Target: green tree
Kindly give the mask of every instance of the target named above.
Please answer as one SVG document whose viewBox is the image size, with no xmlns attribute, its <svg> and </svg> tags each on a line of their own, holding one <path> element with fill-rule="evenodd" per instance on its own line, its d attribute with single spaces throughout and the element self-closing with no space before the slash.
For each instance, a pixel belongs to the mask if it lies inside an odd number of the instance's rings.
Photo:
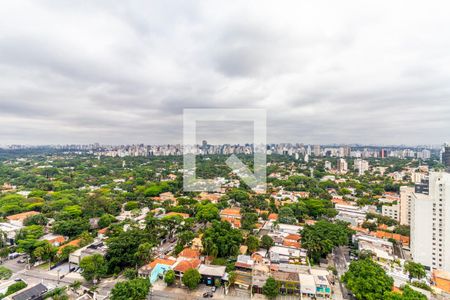
<svg viewBox="0 0 450 300">
<path fill-rule="evenodd" d="M 278 296 L 279 292 L 279 289 L 278 284 L 274 278 L 273 277 L 269 277 L 266 281 L 264 285 L 262 290 L 264 295 L 268 298 L 270 299 L 274 299 Z"/>
<path fill-rule="evenodd" d="M 80 262 L 80 268 L 83 270 L 81 274 L 87 281 L 91 281 L 91 280 L 95 282 L 97 279 L 106 274 L 106 266 L 105 261 L 102 255 L 98 254 L 92 254 L 94 255 L 84 257 Z"/>
<path fill-rule="evenodd" d="M 369 259 L 365 259 L 363 260 L 358 260 L 351 263 L 348 271 L 342 276 L 342 280 L 348 289 L 352 291 L 352 292 L 358 300 L 374 300 L 383 299 L 385 293 L 391 291 L 394 282 L 392 278 L 388 276 L 381 266 Z"/>
<path fill-rule="evenodd" d="M 86 231 L 90 229 L 90 225 L 88 220 L 80 218 L 73 218 L 75 219 L 64 220 L 60 220 L 55 222 L 52 227 L 54 233 L 60 234 L 65 236 L 74 237 L 78 236 L 79 235 L 84 231 Z"/>
<path fill-rule="evenodd" d="M 90 244 L 94 241 L 94 239 L 88 231 L 85 231 L 81 233 L 79 237 L 80 241 L 79 245 L 82 247 L 86 246 Z"/>
<path fill-rule="evenodd" d="M 278 215 L 278 219 L 279 223 L 286 224 L 293 224 L 297 223 L 297 220 L 292 209 L 290 207 L 284 206 L 279 209 Z"/>
<path fill-rule="evenodd" d="M 67 245 L 69 246 L 64 246 L 60 251 L 58 255 L 58 257 L 59 261 L 63 261 L 68 259 L 70 255 L 70 253 L 74 252 L 74 251 L 79 248 L 73 245 Z"/>
<path fill-rule="evenodd" d="M 199 203 L 196 207 L 197 212 L 195 216 L 198 221 L 203 223 L 210 222 L 213 220 L 218 220 L 219 218 L 219 210 L 213 203 L 209 203 L 203 204 Z"/>
<path fill-rule="evenodd" d="M 113 216 L 109 214 L 103 214 L 100 218 L 98 222 L 99 229 L 100 228 L 105 228 L 109 226 L 112 223 L 116 222 L 116 218 Z"/>
<path fill-rule="evenodd" d="M 30 216 L 25 219 L 23 223 L 23 225 L 27 226 L 34 225 L 39 225 L 44 226 L 48 223 L 48 219 L 42 214 L 38 214 L 36 215 Z"/>
<path fill-rule="evenodd" d="M 144 263 L 150 261 L 152 257 L 152 251 L 153 245 L 147 242 L 144 243 L 139 245 L 135 255 L 139 260 L 139 262 L 143 262 Z"/>
<path fill-rule="evenodd" d="M 302 247 L 308 250 L 308 254 L 309 258 L 316 262 L 318 262 L 320 258 L 325 256 L 330 253 L 334 247 L 348 244 L 352 231 L 348 229 L 347 224 L 342 222 L 333 223 L 325 220 L 321 220 L 312 225 L 306 225 L 302 232 Z"/>
<path fill-rule="evenodd" d="M 176 279 L 175 274 L 176 273 L 172 270 L 168 270 L 165 274 L 164 279 L 165 283 L 170 286 L 174 284 Z"/>
<path fill-rule="evenodd" d="M 228 281 L 230 285 L 234 285 L 235 282 L 237 277 L 237 273 L 234 271 L 233 271 L 229 272 L 229 274 Z"/>
<path fill-rule="evenodd" d="M 124 276 L 129 280 L 135 279 L 137 276 L 138 275 L 136 269 L 132 268 L 126 268 L 123 273 Z"/>
<path fill-rule="evenodd" d="M 23 281 L 19 281 L 15 283 L 14 283 L 7 288 L 7 292 L 6 292 L 5 296 L 13 294 L 20 290 L 21 290 L 27 287 L 27 284 Z"/>
<path fill-rule="evenodd" d="M 129 211 L 139 208 L 139 202 L 135 201 L 130 201 L 126 203 L 124 207 L 124 210 Z"/>
<path fill-rule="evenodd" d="M 188 269 L 184 274 L 182 278 L 182 280 L 183 284 L 189 288 L 190 290 L 194 290 L 199 284 L 201 280 L 201 276 L 197 269 Z"/>
<path fill-rule="evenodd" d="M 421 293 L 414 290 L 410 287 L 409 286 L 405 286 L 402 291 L 402 293 L 396 292 L 386 292 L 383 297 L 383 300 L 426 300 L 427 298 L 426 296 Z"/>
<path fill-rule="evenodd" d="M 273 239 L 269 236 L 267 235 L 263 235 L 261 239 L 261 247 L 268 250 L 274 245 L 274 243 Z"/>
<path fill-rule="evenodd" d="M 256 213 L 250 212 L 248 213 L 244 213 L 242 216 L 242 229 L 251 230 L 253 230 L 256 226 L 256 224 L 258 220 L 258 216 Z"/>
<path fill-rule="evenodd" d="M 404 266 L 405 271 L 409 274 L 409 277 L 410 281 L 414 278 L 420 279 L 425 277 L 426 275 L 425 267 L 422 264 L 411 261 L 407 261 Z"/>
<path fill-rule="evenodd" d="M 251 235 L 247 237 L 246 246 L 247 244 L 248 250 L 251 254 L 252 253 L 258 250 L 259 248 L 260 241 L 259 240 L 256 236 Z"/>
<path fill-rule="evenodd" d="M 3 266 L 0 266 L 0 279 L 4 280 L 9 279 L 12 275 L 12 271 L 9 269 Z"/>
<path fill-rule="evenodd" d="M 49 242 L 45 241 L 42 245 L 36 248 L 33 252 L 34 257 L 35 257 L 40 260 L 44 261 L 48 261 L 50 264 L 52 260 L 56 255 L 57 253 L 57 248 L 51 245 Z"/>
<path fill-rule="evenodd" d="M 213 221 L 212 226 L 206 229 L 203 235 L 202 240 L 205 251 L 208 255 L 222 257 L 226 257 L 236 255 L 243 240 L 242 234 L 239 229 L 233 229 L 229 223 L 225 222 Z"/>
<path fill-rule="evenodd" d="M 111 292 L 111 300 L 145 300 L 149 292 L 151 285 L 148 279 L 140 278 L 135 279 L 122 282 L 118 282 L 114 287 Z"/>
</svg>

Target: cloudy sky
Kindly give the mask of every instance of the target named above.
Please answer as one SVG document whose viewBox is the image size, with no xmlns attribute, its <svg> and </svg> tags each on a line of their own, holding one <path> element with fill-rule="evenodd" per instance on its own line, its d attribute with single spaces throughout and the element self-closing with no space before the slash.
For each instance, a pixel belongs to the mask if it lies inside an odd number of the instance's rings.
<svg viewBox="0 0 450 300">
<path fill-rule="evenodd" d="M 182 113 L 184 108 L 262 108 L 267 110 L 268 142 L 414 144 L 439 143 L 450 139 L 450 22 L 448 1 L 172 1 L 15 1 L 3 1 L 0 11 L 0 144 L 99 143 L 118 144 L 139 142 L 153 144 L 182 142 Z M 239 136 L 237 126 L 223 125 L 216 135 L 229 138 Z"/>
</svg>

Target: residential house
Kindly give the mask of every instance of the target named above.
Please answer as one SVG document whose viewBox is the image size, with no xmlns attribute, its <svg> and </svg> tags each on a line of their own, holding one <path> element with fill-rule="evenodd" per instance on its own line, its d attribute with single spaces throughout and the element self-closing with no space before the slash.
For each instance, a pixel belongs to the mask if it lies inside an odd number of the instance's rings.
<svg viewBox="0 0 450 300">
<path fill-rule="evenodd" d="M 202 277 L 202 282 L 207 285 L 211 286 L 215 285 L 215 281 L 220 280 L 218 281 L 222 282 L 225 276 L 226 272 L 226 266 L 213 265 L 209 265 L 201 264 L 199 268 L 198 269 L 199 272 Z"/>
<path fill-rule="evenodd" d="M 48 292 L 48 289 L 44 284 L 40 283 L 31 287 L 20 290 L 17 292 L 13 294 L 9 295 L 4 298 L 6 300 L 39 300 L 44 299 L 44 295 Z"/>
<path fill-rule="evenodd" d="M 306 263 L 307 252 L 303 249 L 297 249 L 289 247 L 278 246 L 274 246 L 269 249 L 269 257 L 271 262 L 274 263 Z"/>
<path fill-rule="evenodd" d="M 85 257 L 85 256 L 89 256 L 95 254 L 99 254 L 103 256 L 106 254 L 107 248 L 103 241 L 96 241 L 92 243 L 91 244 L 84 247 L 76 250 L 70 254 L 69 259 L 69 265 L 71 264 L 75 264 L 79 266 L 81 259 Z"/>
<path fill-rule="evenodd" d="M 227 209 L 223 209 L 220 213 L 221 220 L 224 221 L 229 222 L 232 226 L 234 228 L 240 228 L 241 226 L 241 218 L 240 209 L 238 208 L 225 208 Z"/>
<path fill-rule="evenodd" d="M 314 277 L 314 275 L 306 274 L 299 274 L 300 286 L 300 293 L 304 296 L 308 297 L 315 298 L 316 294 L 316 285 Z"/>
<path fill-rule="evenodd" d="M 6 234 L 8 241 L 9 244 L 12 245 L 15 243 L 16 234 L 24 227 L 10 223 L 0 223 L 0 231 Z"/>
<path fill-rule="evenodd" d="M 172 269 L 172 266 L 176 263 L 176 259 L 172 257 L 167 257 L 165 258 L 158 258 L 146 265 L 145 265 L 138 270 L 138 276 L 143 277 L 148 277 L 150 281 L 152 284 L 159 278 L 168 270 Z"/>
<path fill-rule="evenodd" d="M 40 214 L 39 212 L 35 211 L 27 211 L 29 212 L 25 212 L 13 215 L 7 216 L 6 218 L 10 224 L 12 224 L 18 226 L 23 226 L 23 223 L 26 218 L 39 214 Z"/>
<path fill-rule="evenodd" d="M 293 272 L 287 272 L 273 271 L 271 274 L 274 279 L 278 282 L 280 295 L 281 294 L 299 294 L 300 292 L 300 286 L 299 273 Z"/>
<path fill-rule="evenodd" d="M 66 238 L 63 236 L 50 233 L 51 234 L 47 234 L 41 237 L 39 240 L 45 240 L 49 242 L 52 245 L 56 247 L 58 247 L 66 241 Z"/>
<path fill-rule="evenodd" d="M 198 269 L 201 263 L 200 259 L 183 259 L 181 260 L 177 260 L 172 269 L 173 269 L 177 278 L 181 279 L 186 271 L 190 269 Z"/>
</svg>

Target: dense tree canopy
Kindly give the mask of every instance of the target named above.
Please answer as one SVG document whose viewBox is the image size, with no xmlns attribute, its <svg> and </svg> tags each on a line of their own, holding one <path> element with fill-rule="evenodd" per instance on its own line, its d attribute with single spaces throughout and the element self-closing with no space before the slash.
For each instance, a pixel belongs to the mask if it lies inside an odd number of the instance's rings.
<svg viewBox="0 0 450 300">
<path fill-rule="evenodd" d="M 353 261 L 350 265 L 349 270 L 342 276 L 342 280 L 348 289 L 352 291 L 352 292 L 358 300 L 379 300 L 384 299 L 384 295 L 392 290 L 392 287 L 394 282 L 392 278 L 388 276 L 381 266 L 369 259 L 362 259 L 364 260 Z"/>
<path fill-rule="evenodd" d="M 213 221 L 212 226 L 206 229 L 204 234 L 202 238 L 204 248 L 207 254 L 214 256 L 221 257 L 225 257 L 237 255 L 240 246 L 243 240 L 242 234 L 239 229 L 233 229 L 228 222 Z"/>
<path fill-rule="evenodd" d="M 313 261 L 318 262 L 320 258 L 325 256 L 330 253 L 334 247 L 348 244 L 352 233 L 348 228 L 347 224 L 339 221 L 335 223 L 323 220 L 321 220 L 312 225 L 306 225 L 302 232 L 302 247 L 308 251 L 308 255 Z"/>
</svg>

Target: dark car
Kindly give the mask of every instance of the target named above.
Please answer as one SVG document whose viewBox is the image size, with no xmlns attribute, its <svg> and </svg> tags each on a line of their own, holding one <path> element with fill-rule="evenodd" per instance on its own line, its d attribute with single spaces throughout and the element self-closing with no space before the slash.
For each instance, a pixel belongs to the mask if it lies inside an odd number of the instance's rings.
<svg viewBox="0 0 450 300">
<path fill-rule="evenodd" d="M 213 293 L 211 292 L 206 292 L 203 294 L 203 298 L 212 298 L 213 297 Z"/>
</svg>

